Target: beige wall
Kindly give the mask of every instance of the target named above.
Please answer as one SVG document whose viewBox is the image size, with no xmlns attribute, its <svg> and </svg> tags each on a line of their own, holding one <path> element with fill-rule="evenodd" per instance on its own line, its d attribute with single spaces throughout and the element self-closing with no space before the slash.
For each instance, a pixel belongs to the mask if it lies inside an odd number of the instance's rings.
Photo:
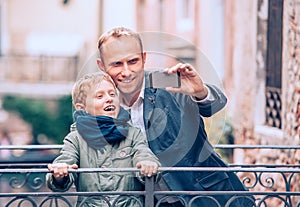
<svg viewBox="0 0 300 207">
<path fill-rule="evenodd" d="M 2 8 L 6 11 L 2 20 L 6 22 L 4 30 L 7 34 L 8 38 L 9 52 L 22 52 L 26 51 L 26 42 L 31 34 L 43 34 L 52 35 L 66 34 L 75 35 L 82 39 L 88 52 L 93 48 L 95 48 L 95 42 L 99 34 L 98 28 L 99 20 L 99 0 L 91 0 L 81 1 L 71 0 L 67 5 L 63 5 L 63 1 L 43 0 L 44 1 L 36 0 L 28 0 L 24 1 L 16 0 L 6 0 L 3 5 L 7 8 Z"/>
<path fill-rule="evenodd" d="M 256 91 L 256 59 L 256 39 L 257 5 L 256 1 L 249 1 L 230 0 L 226 2 L 225 43 L 226 41 L 225 54 L 226 67 L 225 70 L 225 86 L 229 99 L 228 105 L 229 109 L 229 115 L 232 119 L 236 128 L 238 131 L 236 137 L 238 137 L 238 142 L 243 143 L 247 137 L 245 131 L 250 130 L 250 134 L 254 126 L 253 119 L 254 121 L 254 112 L 255 102 L 254 98 Z"/>
<path fill-rule="evenodd" d="M 67 4 L 63 4 L 63 1 L 43 0 L 28 0 L 24 1 L 20 0 L 1 0 L 1 22 L 2 28 L 1 43 L 3 56 L 0 60 L 0 78 L 1 82 L 8 82 L 8 84 L 17 82 L 36 83 L 40 82 L 55 83 L 55 82 L 68 83 L 74 81 L 78 73 L 89 59 L 93 55 L 97 52 L 97 41 L 102 28 L 102 6 L 98 0 L 70 0 Z M 2 89 L 0 93 L 5 93 L 5 87 L 1 85 Z M 8 85 L 7 88 L 16 88 Z M 96 67 L 95 63 L 92 67 Z"/>
</svg>

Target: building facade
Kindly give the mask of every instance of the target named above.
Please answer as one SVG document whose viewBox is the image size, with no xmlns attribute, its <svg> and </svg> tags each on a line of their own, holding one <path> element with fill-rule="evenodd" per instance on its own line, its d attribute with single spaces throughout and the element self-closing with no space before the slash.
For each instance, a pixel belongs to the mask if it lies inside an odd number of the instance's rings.
<svg viewBox="0 0 300 207">
<path fill-rule="evenodd" d="M 116 26 L 125 26 L 141 32 L 148 55 L 146 66 L 149 70 L 167 67 L 181 61 L 192 63 L 206 82 L 216 84 L 224 90 L 228 97 L 228 106 L 212 120 L 208 120 L 208 131 L 216 144 L 223 132 L 224 120 L 234 128 L 235 144 L 298 144 L 300 119 L 299 95 L 300 91 L 299 78 L 299 0 L 251 0 L 247 1 L 229 0 L 136 0 L 117 1 L 101 0 L 77 1 L 29 0 L 25 1 L 9 0 L 0 0 L 1 21 L 0 95 L 9 94 L 42 97 L 58 97 L 70 93 L 72 84 L 81 73 L 97 69 L 95 64 L 97 39 L 102 32 Z M 235 156 L 235 162 L 244 162 L 255 163 L 265 159 L 278 160 L 278 155 L 266 152 L 267 159 L 260 154 L 251 155 L 242 150 L 235 152 L 240 156 Z M 221 127 L 213 128 L 222 120 Z M 296 151 L 293 160 L 298 160 Z"/>
</svg>

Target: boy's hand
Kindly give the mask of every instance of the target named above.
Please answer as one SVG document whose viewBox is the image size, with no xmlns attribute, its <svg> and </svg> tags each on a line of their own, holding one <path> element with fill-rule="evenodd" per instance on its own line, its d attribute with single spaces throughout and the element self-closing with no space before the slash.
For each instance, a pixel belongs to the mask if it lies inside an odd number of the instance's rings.
<svg viewBox="0 0 300 207">
<path fill-rule="evenodd" d="M 68 173 L 68 169 L 78 169 L 78 165 L 77 164 L 69 165 L 65 163 L 57 163 L 53 164 L 48 164 L 48 167 L 49 171 L 53 173 L 54 178 L 58 181 L 62 180 L 64 177 L 68 176 L 69 172 Z"/>
<path fill-rule="evenodd" d="M 140 169 L 140 173 L 146 176 L 151 177 L 152 175 L 157 173 L 158 169 L 158 164 L 156 162 L 150 161 L 141 161 L 136 164 L 136 167 Z"/>
</svg>

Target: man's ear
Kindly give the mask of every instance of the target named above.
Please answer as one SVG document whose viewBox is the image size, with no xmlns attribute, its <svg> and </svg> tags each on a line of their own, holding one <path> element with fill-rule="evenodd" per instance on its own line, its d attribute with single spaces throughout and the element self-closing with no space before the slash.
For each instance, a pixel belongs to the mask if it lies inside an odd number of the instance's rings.
<svg viewBox="0 0 300 207">
<path fill-rule="evenodd" d="M 100 70 L 105 72 L 105 68 L 103 63 L 101 59 L 99 58 L 97 58 L 97 64 Z"/>
<path fill-rule="evenodd" d="M 146 56 L 147 56 L 146 52 L 143 52 L 142 55 L 144 65 L 146 61 Z"/>
<path fill-rule="evenodd" d="M 81 103 L 76 103 L 75 105 L 75 109 L 78 110 L 84 110 L 85 109 L 85 105 Z"/>
</svg>

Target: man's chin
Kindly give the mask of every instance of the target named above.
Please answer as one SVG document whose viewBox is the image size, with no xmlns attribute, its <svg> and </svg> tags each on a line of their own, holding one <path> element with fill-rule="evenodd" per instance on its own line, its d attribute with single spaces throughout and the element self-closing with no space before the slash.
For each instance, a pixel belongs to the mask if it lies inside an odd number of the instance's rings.
<svg viewBox="0 0 300 207">
<path fill-rule="evenodd" d="M 131 86 L 128 84 L 127 85 L 123 84 L 121 85 L 123 86 L 119 85 L 118 84 L 118 89 L 121 94 L 124 95 L 129 95 L 134 93 L 136 91 L 134 90 L 133 90 Z"/>
</svg>

